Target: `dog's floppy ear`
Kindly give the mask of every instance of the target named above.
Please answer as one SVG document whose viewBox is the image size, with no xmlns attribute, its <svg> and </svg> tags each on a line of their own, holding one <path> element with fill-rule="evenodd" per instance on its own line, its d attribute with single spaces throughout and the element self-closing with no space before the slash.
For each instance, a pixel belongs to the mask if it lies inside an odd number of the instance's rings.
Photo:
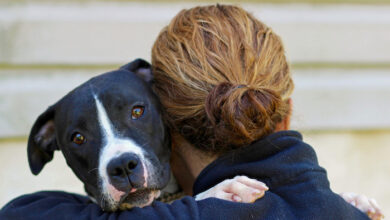
<svg viewBox="0 0 390 220">
<path fill-rule="evenodd" d="M 59 149 L 57 145 L 56 138 L 54 122 L 55 108 L 54 106 L 50 106 L 45 112 L 40 115 L 34 124 L 31 130 L 28 141 L 27 151 L 29 164 L 31 172 L 35 175 L 39 174 L 43 168 L 45 164 L 53 159 L 54 151 Z"/>
<path fill-rule="evenodd" d="M 153 80 L 153 76 L 151 66 L 148 62 L 142 59 L 137 59 L 127 64 L 120 67 L 120 69 L 124 69 L 134 73 L 139 77 L 145 81 L 149 83 L 150 82 Z"/>
</svg>

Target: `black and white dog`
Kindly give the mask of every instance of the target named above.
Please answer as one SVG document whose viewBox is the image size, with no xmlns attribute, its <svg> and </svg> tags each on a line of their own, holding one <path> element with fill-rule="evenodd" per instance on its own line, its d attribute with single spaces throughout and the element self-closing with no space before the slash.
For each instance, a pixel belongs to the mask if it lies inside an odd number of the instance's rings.
<svg viewBox="0 0 390 220">
<path fill-rule="evenodd" d="M 32 128 L 28 142 L 28 156 L 30 168 L 33 174 L 37 175 L 52 158 L 55 150 L 61 150 L 68 164 L 77 176 L 84 184 L 86 192 L 99 203 L 104 210 L 116 210 L 120 204 L 130 204 L 134 206 L 141 206 L 149 203 L 159 196 L 159 191 L 166 186 L 170 178 L 169 158 L 170 154 L 169 137 L 162 121 L 159 101 L 152 91 L 149 84 L 152 79 L 150 65 L 145 61 L 138 59 L 114 71 L 92 78 L 69 93 L 39 116 Z"/>
<path fill-rule="evenodd" d="M 106 211 L 114 211 L 118 209 L 127 209 L 135 206 L 142 207 L 149 204 L 160 195 L 161 190 L 165 188 L 170 180 L 170 137 L 163 123 L 159 101 L 151 89 L 152 74 L 150 64 L 143 60 L 138 59 L 117 70 L 100 75 L 91 79 L 73 90 L 39 116 L 32 128 L 28 142 L 28 158 L 31 171 L 36 175 L 40 173 L 46 163 L 52 160 L 54 151 L 61 150 L 68 164 L 80 180 L 84 183 L 84 187 L 89 196 Z M 248 183 L 247 192 L 257 192 L 266 188 L 260 183 L 245 177 L 239 177 L 232 180 L 226 181 L 199 195 L 196 199 L 203 199 L 209 197 L 217 197 L 233 201 L 231 194 L 225 192 L 235 191 L 242 197 L 240 201 L 251 201 L 263 195 L 250 193 L 243 194 L 242 184 Z M 257 186 L 258 190 L 253 191 L 253 186 Z"/>
</svg>

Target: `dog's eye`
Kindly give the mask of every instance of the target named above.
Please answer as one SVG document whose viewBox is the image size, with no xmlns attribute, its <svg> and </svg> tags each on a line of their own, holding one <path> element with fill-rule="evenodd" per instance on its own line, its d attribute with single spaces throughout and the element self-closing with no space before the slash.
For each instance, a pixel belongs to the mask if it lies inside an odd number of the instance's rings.
<svg viewBox="0 0 390 220">
<path fill-rule="evenodd" d="M 72 138 L 72 142 L 78 145 L 80 145 L 86 142 L 86 138 L 81 134 L 77 132 L 73 134 L 71 140 Z"/>
<path fill-rule="evenodd" d="M 132 110 L 132 114 L 131 115 L 132 119 L 137 119 L 141 117 L 143 115 L 144 111 L 144 106 L 134 106 Z"/>
</svg>

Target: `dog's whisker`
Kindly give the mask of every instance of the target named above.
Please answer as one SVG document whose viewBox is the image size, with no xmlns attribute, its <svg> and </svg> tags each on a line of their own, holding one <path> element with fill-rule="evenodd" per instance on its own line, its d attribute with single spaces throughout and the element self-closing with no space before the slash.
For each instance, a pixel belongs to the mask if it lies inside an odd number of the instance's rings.
<svg viewBox="0 0 390 220">
<path fill-rule="evenodd" d="M 99 205 L 102 207 L 104 207 L 105 204 L 103 203 L 105 203 L 104 198 L 102 195 L 101 200 L 101 201 Z"/>
<path fill-rule="evenodd" d="M 142 148 L 148 145 L 149 145 L 149 143 L 145 143 L 141 145 Z"/>
<path fill-rule="evenodd" d="M 90 170 L 87 172 L 89 173 L 93 171 L 98 170 L 98 168 L 94 168 Z"/>
</svg>

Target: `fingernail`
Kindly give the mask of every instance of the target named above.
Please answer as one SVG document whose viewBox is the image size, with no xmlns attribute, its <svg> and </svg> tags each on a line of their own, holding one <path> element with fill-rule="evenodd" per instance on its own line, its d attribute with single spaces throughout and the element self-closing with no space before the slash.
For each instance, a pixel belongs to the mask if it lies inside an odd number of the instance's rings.
<svg viewBox="0 0 390 220">
<path fill-rule="evenodd" d="M 267 184 L 266 186 L 263 182 L 262 185 L 264 189 L 264 190 L 268 190 L 269 188 L 267 186 Z"/>
<path fill-rule="evenodd" d="M 234 201 L 239 202 L 243 201 L 242 200 L 241 197 L 237 196 L 238 195 L 233 195 L 233 197 L 232 197 Z"/>
<path fill-rule="evenodd" d="M 253 190 L 253 194 L 261 194 L 261 191 L 259 190 L 255 190 L 257 189 Z"/>
</svg>

